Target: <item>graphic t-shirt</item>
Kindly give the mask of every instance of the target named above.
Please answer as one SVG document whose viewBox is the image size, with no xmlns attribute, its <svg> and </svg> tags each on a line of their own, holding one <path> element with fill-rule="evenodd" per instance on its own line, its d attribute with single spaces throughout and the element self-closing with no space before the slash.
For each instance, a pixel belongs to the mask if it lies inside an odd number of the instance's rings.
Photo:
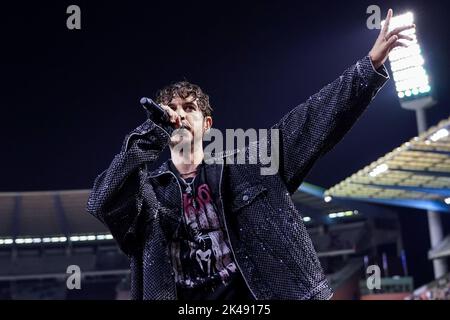
<svg viewBox="0 0 450 320">
<path fill-rule="evenodd" d="M 244 281 L 233 259 L 230 247 L 223 224 L 213 200 L 211 190 L 207 182 L 206 175 L 203 164 L 199 167 L 195 178 L 182 179 L 174 166 L 170 161 L 170 168 L 178 178 L 182 191 L 183 218 L 182 225 L 173 229 L 177 230 L 172 236 L 170 244 L 170 250 L 177 288 L 178 300 L 240 299 L 251 299 L 251 294 Z"/>
</svg>

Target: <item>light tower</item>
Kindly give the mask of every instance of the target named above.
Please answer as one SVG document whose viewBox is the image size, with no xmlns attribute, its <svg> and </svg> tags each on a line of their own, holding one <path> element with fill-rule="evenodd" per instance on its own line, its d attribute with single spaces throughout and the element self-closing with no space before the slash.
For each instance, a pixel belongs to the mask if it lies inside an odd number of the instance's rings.
<svg viewBox="0 0 450 320">
<path fill-rule="evenodd" d="M 408 43 L 409 47 L 398 47 L 393 49 L 389 55 L 390 66 L 392 72 L 401 106 L 406 109 L 415 111 L 416 115 L 418 132 L 420 134 L 427 130 L 427 125 L 425 109 L 431 107 L 436 103 L 432 96 L 432 90 L 429 82 L 429 78 L 424 66 L 425 60 L 422 54 L 422 50 L 417 38 L 416 29 L 409 29 L 401 33 L 409 36 L 414 39 Z M 440 213 L 432 211 L 428 211 L 428 222 L 431 244 L 432 248 L 436 247 L 443 239 L 443 231 Z M 389 27 L 389 31 L 401 26 L 409 25 L 414 23 L 414 16 L 412 12 L 409 12 L 392 18 Z M 447 266 L 444 259 L 433 259 L 434 277 L 438 278 L 447 272 Z"/>
</svg>

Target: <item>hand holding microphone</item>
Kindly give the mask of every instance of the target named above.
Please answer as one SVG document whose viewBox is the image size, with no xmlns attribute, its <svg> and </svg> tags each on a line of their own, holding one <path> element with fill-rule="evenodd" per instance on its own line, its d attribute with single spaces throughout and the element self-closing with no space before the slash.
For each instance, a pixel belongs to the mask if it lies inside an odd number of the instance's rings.
<svg viewBox="0 0 450 320">
<path fill-rule="evenodd" d="M 168 125 L 177 129 L 181 127 L 182 125 L 181 119 L 177 112 L 176 112 L 167 106 L 158 104 L 151 99 L 146 97 L 140 99 L 141 104 L 148 113 L 150 119 L 159 124 Z"/>
</svg>

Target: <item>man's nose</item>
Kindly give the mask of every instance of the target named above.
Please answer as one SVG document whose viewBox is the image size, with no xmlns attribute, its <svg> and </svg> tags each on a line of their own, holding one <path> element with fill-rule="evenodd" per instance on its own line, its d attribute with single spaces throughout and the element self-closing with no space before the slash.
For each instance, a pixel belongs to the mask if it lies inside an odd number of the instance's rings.
<svg viewBox="0 0 450 320">
<path fill-rule="evenodd" d="M 181 119 L 185 119 L 186 114 L 183 108 L 178 108 L 177 110 L 177 114 L 179 115 Z"/>
</svg>

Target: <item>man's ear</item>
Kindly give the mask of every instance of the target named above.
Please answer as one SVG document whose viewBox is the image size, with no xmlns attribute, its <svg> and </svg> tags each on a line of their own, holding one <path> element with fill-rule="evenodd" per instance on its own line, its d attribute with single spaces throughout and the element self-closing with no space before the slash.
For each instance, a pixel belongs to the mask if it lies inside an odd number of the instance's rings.
<svg viewBox="0 0 450 320">
<path fill-rule="evenodd" d="M 207 132 L 212 126 L 213 121 L 211 116 L 206 116 L 204 120 L 204 132 Z"/>
</svg>

